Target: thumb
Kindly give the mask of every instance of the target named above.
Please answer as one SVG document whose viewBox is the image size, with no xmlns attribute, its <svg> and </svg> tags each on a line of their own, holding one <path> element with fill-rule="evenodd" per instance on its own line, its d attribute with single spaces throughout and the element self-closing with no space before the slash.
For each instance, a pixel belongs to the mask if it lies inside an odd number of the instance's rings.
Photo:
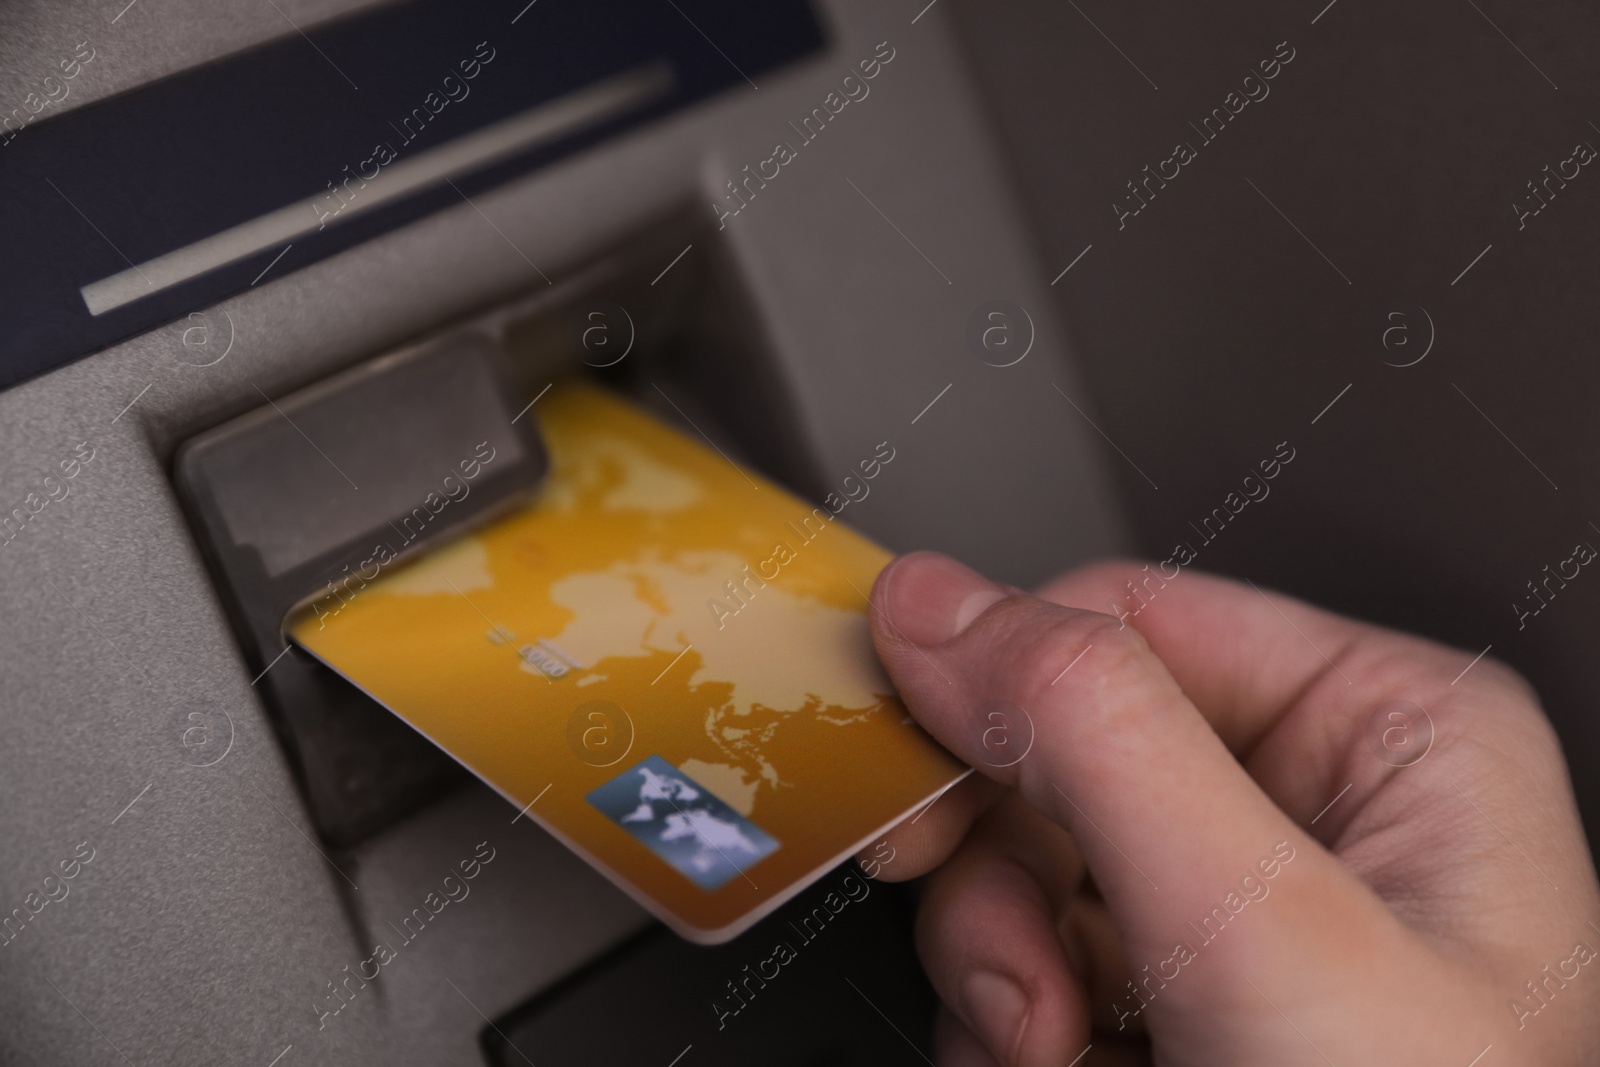
<svg viewBox="0 0 1600 1067">
<path fill-rule="evenodd" d="M 898 559 L 879 575 L 873 593 L 873 634 L 878 653 L 913 716 L 948 749 L 987 776 L 1018 789 L 1030 803 L 1072 833 L 1120 929 L 1132 961 L 1167 955 L 1179 934 L 1191 941 L 1228 922 L 1251 900 L 1264 899 L 1273 878 L 1282 886 L 1304 878 L 1324 922 L 1380 921 L 1377 899 L 1274 805 L 1244 770 L 1137 631 L 1109 616 L 1048 603 L 994 582 L 941 555 L 920 552 Z M 1297 924 L 1296 907 L 1274 906 L 1275 920 L 1245 923 L 1255 934 L 1228 938 L 1238 950 L 1246 939 L 1268 952 L 1286 923 Z"/>
</svg>

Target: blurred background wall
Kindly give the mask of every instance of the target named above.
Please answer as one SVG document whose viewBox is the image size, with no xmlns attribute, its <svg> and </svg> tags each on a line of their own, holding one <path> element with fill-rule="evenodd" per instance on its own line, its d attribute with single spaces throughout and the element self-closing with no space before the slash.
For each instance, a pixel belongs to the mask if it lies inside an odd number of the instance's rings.
<svg viewBox="0 0 1600 1067">
<path fill-rule="evenodd" d="M 1491 0 L 1236 2 L 1216 4 L 946 0 L 984 91 L 1093 394 L 1108 453 L 1143 552 L 1165 558 L 1185 539 L 1201 550 L 1196 566 L 1253 580 L 1373 621 L 1413 630 L 1509 661 L 1535 681 L 1565 743 L 1592 842 L 1599 827 L 1600 567 L 1543 585 L 1584 542 L 1600 548 L 1600 474 L 1597 470 L 1600 168 L 1582 162 L 1600 143 L 1599 8 L 1566 0 L 1530 6 Z M 1297 452 L 1264 501 L 1248 505 L 1212 543 L 1201 545 L 1196 525 L 1282 440 Z M 1293 51 L 1268 82 L 1258 64 Z M 1179 142 L 1192 147 L 1192 160 L 1172 159 Z"/>
</svg>

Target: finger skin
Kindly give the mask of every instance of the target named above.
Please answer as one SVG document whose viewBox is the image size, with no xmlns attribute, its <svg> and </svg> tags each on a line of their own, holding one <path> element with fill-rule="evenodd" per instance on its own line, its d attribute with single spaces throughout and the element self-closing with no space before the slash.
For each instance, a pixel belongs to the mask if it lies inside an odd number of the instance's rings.
<svg viewBox="0 0 1600 1067">
<path fill-rule="evenodd" d="M 948 859 L 976 821 L 1008 792 L 1005 787 L 979 775 L 969 775 L 927 806 L 911 815 L 886 833 L 880 841 L 858 853 L 856 859 L 868 876 L 888 882 L 899 882 L 924 875 Z"/>
<path fill-rule="evenodd" d="M 941 997 L 1004 1067 L 1056 1067 L 1087 1042 L 1090 1022 L 1085 989 L 1073 973 L 1056 926 L 1057 898 L 1073 872 L 1036 855 L 1019 862 L 1029 836 L 1039 828 L 1003 818 L 1007 813 L 998 809 L 987 816 L 961 850 L 929 878 L 917 922 L 917 946 L 930 980 Z M 983 999 L 983 991 L 993 985 L 1008 985 L 1014 1005 L 996 1008 L 994 993 Z"/>
<path fill-rule="evenodd" d="M 1066 606 L 1116 612 L 1120 623 L 1137 630 L 1232 752 L 1244 758 L 1294 709 L 1315 702 L 1319 718 L 1362 719 L 1386 700 L 1410 696 L 1428 706 L 1473 663 L 1465 682 L 1471 691 L 1489 692 L 1517 709 L 1519 723 L 1536 727 L 1536 694 L 1515 672 L 1487 657 L 1473 664 L 1476 654 L 1327 612 L 1289 596 L 1189 570 L 1164 583 L 1148 563 L 1114 559 L 1059 576 L 1038 589 L 1038 598 Z M 1303 778 L 1307 757 L 1324 766 L 1344 748 L 1344 736 L 1326 732 L 1321 746 L 1304 750 L 1297 770 Z M 1371 668 L 1385 664 L 1400 666 L 1400 671 Z"/>
<path fill-rule="evenodd" d="M 1118 1013 L 1117 1006 L 1127 996 L 1127 983 L 1136 978 L 1123 949 L 1120 935 L 1103 901 L 1080 894 L 1073 897 L 1057 919 L 1062 938 L 1074 963 L 1074 970 L 1088 992 L 1093 1023 L 1096 1030 L 1141 1035 L 1146 1027 L 1143 1014 L 1129 1018 Z"/>
</svg>

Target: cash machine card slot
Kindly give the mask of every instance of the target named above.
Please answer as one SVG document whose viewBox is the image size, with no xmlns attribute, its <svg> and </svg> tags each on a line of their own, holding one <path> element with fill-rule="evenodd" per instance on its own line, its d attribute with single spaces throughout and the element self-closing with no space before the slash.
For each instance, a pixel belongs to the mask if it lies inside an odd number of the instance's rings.
<svg viewBox="0 0 1600 1067">
<path fill-rule="evenodd" d="M 461 333 L 379 358 L 297 392 L 276 396 L 262 390 L 260 407 L 186 442 L 176 455 L 175 480 L 269 713 L 300 780 L 312 818 L 322 836 L 335 845 L 351 845 L 466 779 L 455 764 L 366 696 L 284 639 L 283 619 L 300 602 L 343 603 L 399 563 L 514 506 L 537 486 L 549 465 L 533 413 L 522 417 L 495 343 L 474 333 Z"/>
</svg>

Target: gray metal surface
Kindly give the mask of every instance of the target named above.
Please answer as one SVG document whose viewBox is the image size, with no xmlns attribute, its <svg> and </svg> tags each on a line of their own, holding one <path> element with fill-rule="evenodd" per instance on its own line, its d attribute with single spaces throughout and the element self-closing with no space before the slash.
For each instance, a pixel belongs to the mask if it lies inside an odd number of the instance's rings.
<svg viewBox="0 0 1600 1067">
<path fill-rule="evenodd" d="M 42 105 L 38 121 L 174 73 L 362 9 L 378 6 L 383 0 L 275 0 L 271 4 L 219 3 L 209 0 L 8 0 L 0 11 L 0 116 L 22 107 L 31 92 L 50 102 Z"/>
<path fill-rule="evenodd" d="M 166 465 L 180 440 L 280 392 L 307 383 L 466 312 L 545 284 L 683 204 L 708 211 L 726 181 L 763 159 L 882 40 L 896 50 L 864 100 L 851 104 L 715 237 L 738 268 L 820 476 L 844 475 L 886 439 L 898 457 L 845 518 L 893 548 L 937 547 L 1023 583 L 1121 544 L 1095 433 L 1061 393 L 1091 413 L 1044 290 L 1048 275 L 1034 259 L 937 7 L 918 19 L 901 3 L 826 3 L 834 47 L 827 56 L 302 271 L 0 395 L 0 509 L 15 507 L 86 440 L 95 456 L 0 554 L 0 857 L 0 909 L 9 914 L 84 840 L 96 850 L 61 901 L 50 903 L 0 953 L 0 1060 L 25 1063 L 264 1063 L 476 1064 L 482 1019 L 508 1008 L 645 921 L 624 897 L 499 801 L 472 790 L 389 831 L 335 869 L 319 851 L 173 494 Z M 465 900 L 445 907 L 428 931 L 320 1031 L 314 1002 L 371 951 L 371 934 L 409 910 L 482 840 L 497 851 Z M 973 312 L 997 298 L 1026 309 L 1038 338 L 1014 367 L 988 366 L 967 341 Z M 195 701 L 231 722 L 232 746 L 208 767 L 187 763 L 179 731 Z M 189 58 L 235 48 L 241 38 L 218 17 L 193 20 L 144 0 L 133 12 L 213 45 L 163 53 Z M 65 5 L 6 68 L 47 61 L 80 5 Z M 662 1063 L 679 1049 L 664 1033 Z"/>
</svg>

